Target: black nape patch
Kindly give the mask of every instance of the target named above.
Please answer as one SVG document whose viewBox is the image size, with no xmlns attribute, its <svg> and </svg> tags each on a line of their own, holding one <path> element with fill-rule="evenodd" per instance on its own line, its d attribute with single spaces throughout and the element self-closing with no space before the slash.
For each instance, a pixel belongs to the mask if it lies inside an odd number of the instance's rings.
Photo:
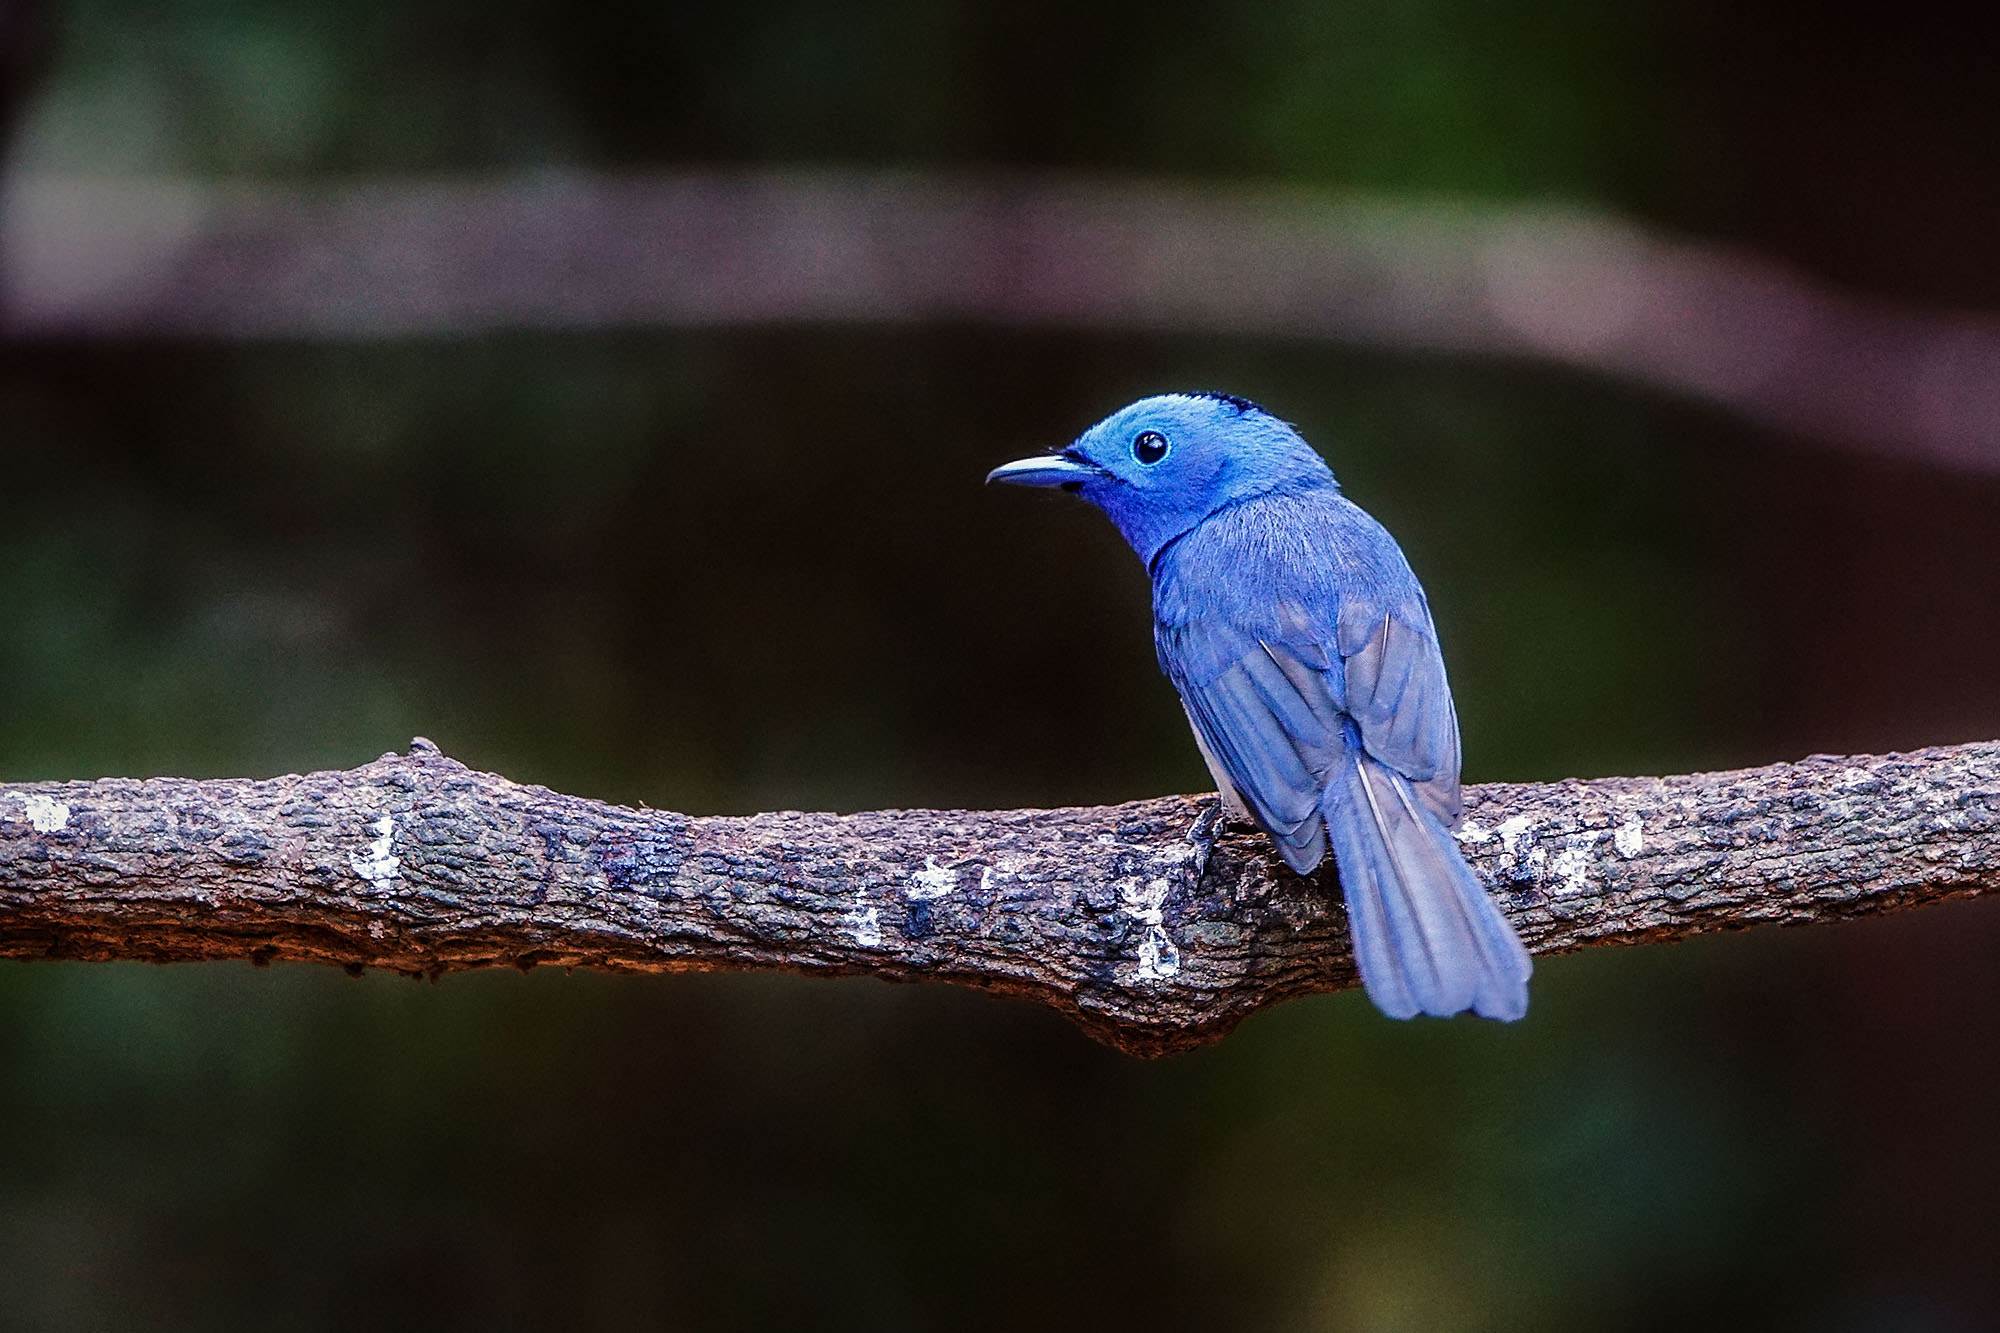
<svg viewBox="0 0 2000 1333">
<path fill-rule="evenodd" d="M 1236 395 L 1220 391 L 1209 390 L 1194 392 L 1188 396 L 1219 401 L 1231 407 L 1240 415 L 1254 411 L 1269 414 L 1260 404 Z"/>
</svg>

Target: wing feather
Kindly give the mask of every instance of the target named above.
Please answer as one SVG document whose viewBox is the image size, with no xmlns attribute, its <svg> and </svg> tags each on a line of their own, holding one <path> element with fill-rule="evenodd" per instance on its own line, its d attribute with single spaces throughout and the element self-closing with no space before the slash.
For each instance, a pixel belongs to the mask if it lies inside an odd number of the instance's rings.
<svg viewBox="0 0 2000 1333">
<path fill-rule="evenodd" d="M 1347 690 L 1346 703 L 1368 753 L 1412 782 L 1418 796 L 1450 827 L 1456 827 L 1461 810 L 1459 733 L 1455 711 L 1428 609 L 1418 593 L 1411 604 L 1394 610 L 1355 602 L 1343 608 L 1339 632 Z"/>
<path fill-rule="evenodd" d="M 1255 818 L 1274 837 L 1285 860 L 1297 873 L 1310 873 L 1326 855 L 1326 841 L 1321 807 L 1330 770 L 1348 751 L 1331 673 L 1313 666 L 1312 659 L 1327 660 L 1324 653 L 1294 651 L 1289 645 L 1263 642 L 1226 623 L 1197 621 L 1160 632 L 1160 655 L 1185 704 L 1202 746 Z"/>
</svg>

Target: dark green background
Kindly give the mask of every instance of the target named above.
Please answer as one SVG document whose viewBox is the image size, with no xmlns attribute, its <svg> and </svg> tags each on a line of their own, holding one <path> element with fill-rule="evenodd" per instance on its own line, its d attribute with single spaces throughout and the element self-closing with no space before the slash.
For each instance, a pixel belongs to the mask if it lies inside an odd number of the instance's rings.
<svg viewBox="0 0 2000 1333">
<path fill-rule="evenodd" d="M 1057 442 L 1139 392 L 1215 385 L 1258 398 L 1297 422 L 1412 554 L 1447 638 L 1472 781 L 1712 767 L 2000 736 L 2000 482 L 1883 461 L 1568 373 L 1273 341 L 833 326 L 784 332 L 513 336 L 340 346 L 149 341 L 0 344 L 0 779 L 263 774 L 357 764 L 424 733 L 464 762 L 573 792 L 690 811 L 1100 802 L 1206 785 L 1176 703 L 1152 663 L 1143 574 L 1101 520 L 1059 497 L 981 490 L 987 467 Z M 298 968 L 0 965 L 0 1328 L 674 1327 L 1314 1329 L 1652 1328 L 1979 1329 L 2000 1320 L 1993 1201 L 2000 1193 L 2000 909 L 1969 903 L 1874 922 L 1545 960 L 1525 1024 L 1389 1024 L 1353 994 L 1290 1004 L 1204 1053 L 1144 1064 L 1096 1047 L 1041 1011 L 950 990 L 758 977 L 455 976 L 432 985 Z M 362 174 L 759 163 L 1017 169 L 1581 201 L 1754 246 L 1886 300 L 1977 309 L 2000 302 L 2000 122 L 1983 33 L 1912 11 L 1604 3 L 1233 4 L 604 6 L 90 0 L 3 13 L 16 166 L 333 179 Z"/>
</svg>

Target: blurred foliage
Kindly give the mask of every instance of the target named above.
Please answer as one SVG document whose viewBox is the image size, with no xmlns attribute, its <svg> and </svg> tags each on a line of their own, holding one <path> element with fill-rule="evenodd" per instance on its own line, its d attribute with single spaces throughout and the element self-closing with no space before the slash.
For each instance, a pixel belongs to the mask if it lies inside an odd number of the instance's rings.
<svg viewBox="0 0 2000 1333">
<path fill-rule="evenodd" d="M 1631 150 L 1650 122 L 1642 85 L 1623 78 L 1649 33 L 1647 11 L 1569 0 L 1506 9 L 1460 0 L 1385 5 L 1274 0 L 994 6 L 897 0 L 838 6 L 779 0 L 732 6 L 605 4 L 584 15 L 538 0 L 469 6 L 454 0 L 349 0 L 345 3 L 81 0 L 65 8 L 63 69 L 22 152 L 27 163 L 290 174 L 701 161 L 1015 162 L 1280 178 L 1392 188 L 1593 194 L 1643 166 Z"/>
<path fill-rule="evenodd" d="M 986 467 L 1060 440 L 1136 393 L 1194 385 L 1245 392 L 1295 420 L 1410 551 L 1444 627 L 1474 780 L 1670 770 L 2000 735 L 2000 485 L 1862 461 L 1568 375 L 1269 343 L 993 331 L 824 329 L 338 345 L 56 344 L 0 347 L 0 780 L 121 774 L 255 775 L 360 762 L 424 733 L 466 762 L 579 793 L 688 810 L 1099 802 L 1206 784 L 1177 705 L 1151 660 L 1144 577 L 1107 526 L 1062 497 L 982 491 Z M 1659 1328 L 1972 1329 L 2000 1323 L 1992 1261 L 2000 1115 L 2000 916 L 1979 903 L 1868 924 L 1545 961 L 1526 1024 L 1386 1024 L 1355 994 L 1290 1004 L 1206 1052 L 1148 1065 L 1094 1047 L 1046 1013 L 939 988 L 750 977 L 461 976 L 430 986 L 295 968 L 6 965 L 0 982 L 0 1327 L 339 1327 L 385 1316 L 432 1326 L 1305 1329 Z M 1603 201 L 1714 226 L 1888 291 L 1968 303 L 2000 293 L 1990 265 L 1992 118 L 1979 33 L 1705 5 L 1302 4 L 598 6 L 84 0 L 50 10 L 48 74 L 13 141 L 19 166 L 290 176 L 783 162 L 1030 168 Z"/>
<path fill-rule="evenodd" d="M 1746 8 L 1719 0 L 1540 0 L 1501 7 L 1472 1 L 1108 0 L 1092 5 L 755 0 L 737 5 L 604 3 L 584 11 L 543 0 L 345 0 L 337 5 L 298 0 L 73 0 L 52 6 L 53 71 L 14 147 L 26 167 L 276 176 L 778 162 L 935 166 L 994 165 L 1286 182 L 1310 186 L 1600 202 L 1772 247 L 1841 278 L 1963 307 L 2000 301 L 2000 279 L 1983 240 L 2000 227 L 2000 99 L 1986 94 L 2000 14 L 1839 22 L 1800 2 Z"/>
</svg>

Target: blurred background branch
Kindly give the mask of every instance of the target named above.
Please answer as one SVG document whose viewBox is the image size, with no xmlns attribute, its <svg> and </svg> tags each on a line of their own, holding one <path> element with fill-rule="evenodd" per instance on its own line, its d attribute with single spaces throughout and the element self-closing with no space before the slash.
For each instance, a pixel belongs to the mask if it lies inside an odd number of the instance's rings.
<svg viewBox="0 0 2000 1333">
<path fill-rule="evenodd" d="M 256 782 L 161 780 L 0 786 L 0 957 L 98 960 L 306 960 L 432 976 L 466 968 L 552 964 L 626 971 L 777 970 L 955 982 L 1050 1004 L 1125 1051 L 1157 1055 L 1219 1039 L 1250 1013 L 1287 998 L 1354 984 L 1343 914 L 1328 909 L 1335 886 L 1286 874 L 1254 830 L 1225 831 L 1212 797 L 1176 797 L 1112 807 L 1008 812 L 918 811 L 704 818 L 606 805 L 472 771 L 418 739 L 408 756 L 389 755 L 358 770 Z M 1815 923 L 2000 888 L 2000 742 L 1880 757 L 1814 759 L 1733 773 L 1473 788 L 1459 838 L 1536 953 L 1657 940 L 1766 922 Z"/>
<path fill-rule="evenodd" d="M 1542 204 L 1486 205 L 1247 188 L 1223 191 L 1078 180 L 851 172 L 743 171 L 619 176 L 568 173 L 501 181 L 398 180 L 311 186 L 20 175 L 4 186 L 0 328 L 14 337 L 384 338 L 523 330 L 964 321 L 1061 328 L 1266 336 L 1483 356 L 1548 360 L 1718 404 L 1767 426 L 1935 463 L 2000 471 L 2000 322 L 1861 301 L 1785 265 L 1736 249 L 1670 238 L 1603 212 Z"/>
</svg>

